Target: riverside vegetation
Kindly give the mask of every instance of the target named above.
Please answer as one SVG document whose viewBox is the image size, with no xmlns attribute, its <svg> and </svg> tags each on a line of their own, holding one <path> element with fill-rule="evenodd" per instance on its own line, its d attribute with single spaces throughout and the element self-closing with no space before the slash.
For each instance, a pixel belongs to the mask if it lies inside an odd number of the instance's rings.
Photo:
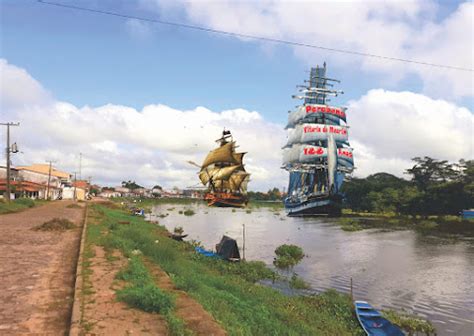
<svg viewBox="0 0 474 336">
<path fill-rule="evenodd" d="M 147 311 L 159 312 L 167 319 L 171 333 L 175 335 L 189 334 L 182 322 L 174 313 L 174 299 L 172 294 L 157 287 L 143 260 L 157 265 L 168 274 L 177 288 L 186 292 L 201 304 L 230 335 L 364 335 L 357 322 L 349 296 L 330 290 L 318 295 L 304 296 L 286 296 L 274 289 L 256 283 L 263 279 L 272 279 L 276 276 L 274 271 L 268 268 L 263 262 L 255 261 L 231 263 L 205 257 L 195 253 L 193 244 L 177 242 L 169 238 L 166 228 L 131 215 L 115 206 L 95 205 L 91 206 L 87 232 L 86 255 L 91 253 L 91 244 L 101 245 L 110 255 L 115 248 L 129 258 L 129 265 L 117 276 L 129 284 L 125 289 L 118 291 L 117 297 L 132 306 Z M 433 330 L 429 323 L 411 318 L 411 324 L 405 324 L 409 332 Z"/>
</svg>

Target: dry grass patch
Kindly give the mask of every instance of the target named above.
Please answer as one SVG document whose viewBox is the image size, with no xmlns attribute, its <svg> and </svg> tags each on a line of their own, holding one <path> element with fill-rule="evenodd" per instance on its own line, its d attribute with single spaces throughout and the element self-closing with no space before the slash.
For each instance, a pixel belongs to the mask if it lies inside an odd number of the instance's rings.
<svg viewBox="0 0 474 336">
<path fill-rule="evenodd" d="M 76 228 L 76 225 L 69 220 L 68 219 L 60 218 L 53 218 L 53 219 L 33 228 L 33 230 L 38 231 L 65 231 L 71 229 Z"/>
</svg>

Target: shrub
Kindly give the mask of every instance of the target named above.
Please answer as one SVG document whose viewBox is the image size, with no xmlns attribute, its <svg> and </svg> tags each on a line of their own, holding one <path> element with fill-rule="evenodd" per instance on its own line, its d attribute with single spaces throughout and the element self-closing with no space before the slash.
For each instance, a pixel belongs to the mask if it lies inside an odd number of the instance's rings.
<svg viewBox="0 0 474 336">
<path fill-rule="evenodd" d="M 279 268 L 286 268 L 291 267 L 295 265 L 301 261 L 304 255 L 302 248 L 295 245 L 284 244 L 278 247 L 275 251 L 277 257 L 274 261 L 274 265 Z"/>
</svg>

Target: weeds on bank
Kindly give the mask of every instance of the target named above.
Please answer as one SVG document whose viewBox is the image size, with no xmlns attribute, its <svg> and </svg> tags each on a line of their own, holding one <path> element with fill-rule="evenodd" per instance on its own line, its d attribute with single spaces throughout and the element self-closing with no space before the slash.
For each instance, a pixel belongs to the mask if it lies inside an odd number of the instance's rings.
<svg viewBox="0 0 474 336">
<path fill-rule="evenodd" d="M 418 319 L 412 316 L 405 314 L 396 312 L 392 310 L 386 310 L 382 312 L 383 316 L 392 322 L 400 327 L 405 330 L 410 330 L 411 334 L 419 332 L 423 333 L 427 335 L 435 335 L 436 331 L 433 325 L 429 321 Z"/>
</svg>

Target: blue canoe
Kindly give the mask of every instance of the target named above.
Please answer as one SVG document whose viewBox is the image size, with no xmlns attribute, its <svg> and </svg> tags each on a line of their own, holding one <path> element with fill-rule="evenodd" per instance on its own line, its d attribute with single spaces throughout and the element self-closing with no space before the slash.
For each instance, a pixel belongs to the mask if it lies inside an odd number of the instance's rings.
<svg viewBox="0 0 474 336">
<path fill-rule="evenodd" d="M 360 324 L 368 336 L 403 336 L 404 334 L 398 327 L 394 325 L 389 321 L 382 317 L 380 313 L 371 306 L 371 305 L 364 301 L 355 301 L 355 308 L 356 314 Z"/>
</svg>

